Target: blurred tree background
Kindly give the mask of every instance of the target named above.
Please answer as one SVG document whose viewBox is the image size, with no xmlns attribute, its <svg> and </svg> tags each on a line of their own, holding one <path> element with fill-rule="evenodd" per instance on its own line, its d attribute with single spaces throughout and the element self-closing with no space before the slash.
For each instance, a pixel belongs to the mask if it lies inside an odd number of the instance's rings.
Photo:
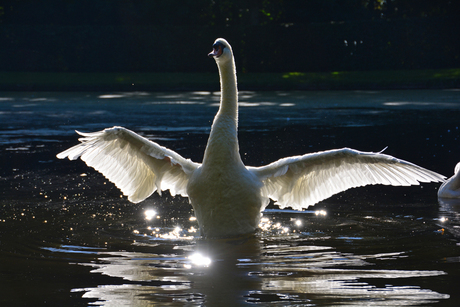
<svg viewBox="0 0 460 307">
<path fill-rule="evenodd" d="M 172 1 L 136 0 L 34 0 L 0 1 L 0 72 L 9 72 L 215 72 L 215 63 L 204 59 L 216 37 L 225 37 L 234 48 L 239 71 L 256 73 L 279 72 L 318 72 L 460 68 L 460 0 L 245 0 L 194 0 Z"/>
</svg>

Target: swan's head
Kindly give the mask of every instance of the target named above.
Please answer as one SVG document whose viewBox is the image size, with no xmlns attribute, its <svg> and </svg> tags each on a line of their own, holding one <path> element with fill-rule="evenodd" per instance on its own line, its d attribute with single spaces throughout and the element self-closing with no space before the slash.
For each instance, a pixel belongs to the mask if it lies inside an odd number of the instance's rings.
<svg viewBox="0 0 460 307">
<path fill-rule="evenodd" d="M 217 62 L 221 62 L 230 60 L 233 56 L 232 53 L 232 49 L 230 45 L 226 40 L 222 38 L 217 38 L 219 39 L 216 39 L 213 45 L 213 49 L 208 55 L 209 57 L 213 57 Z"/>
</svg>

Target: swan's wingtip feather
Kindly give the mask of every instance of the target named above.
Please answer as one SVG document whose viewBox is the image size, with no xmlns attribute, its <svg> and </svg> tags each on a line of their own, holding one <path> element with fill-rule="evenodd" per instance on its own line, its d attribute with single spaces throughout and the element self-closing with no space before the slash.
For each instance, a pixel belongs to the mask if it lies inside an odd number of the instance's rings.
<svg viewBox="0 0 460 307">
<path fill-rule="evenodd" d="M 70 159 L 70 154 L 69 156 L 68 150 L 61 152 L 56 155 L 57 158 L 60 159 L 64 159 L 68 157 L 71 161 L 73 159 Z"/>
<path fill-rule="evenodd" d="M 100 132 L 83 132 L 76 130 L 75 131 L 77 134 L 86 138 L 87 137 L 92 137 L 96 135 L 94 134 L 100 134 Z M 78 139 L 80 140 L 83 138 Z"/>
<path fill-rule="evenodd" d="M 62 159 L 69 158 L 69 160 L 75 160 L 79 157 L 80 157 L 82 152 L 81 151 L 75 152 L 76 147 L 80 146 L 78 145 L 75 146 L 70 148 L 57 154 L 56 156 L 58 159 Z"/>
</svg>

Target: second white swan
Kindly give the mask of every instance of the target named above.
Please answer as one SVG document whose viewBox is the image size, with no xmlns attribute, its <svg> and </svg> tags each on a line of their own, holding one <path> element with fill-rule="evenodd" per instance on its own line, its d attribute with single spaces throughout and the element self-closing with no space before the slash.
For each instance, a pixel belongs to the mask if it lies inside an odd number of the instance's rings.
<svg viewBox="0 0 460 307">
<path fill-rule="evenodd" d="M 460 162 L 455 166 L 454 171 L 454 175 L 444 182 L 441 186 L 438 191 L 438 197 L 441 198 L 456 199 L 460 199 Z"/>
<path fill-rule="evenodd" d="M 221 89 L 220 107 L 213 123 L 202 163 L 196 163 L 129 130 L 121 127 L 115 127 L 92 133 L 78 133 L 83 136 L 81 143 L 58 154 L 58 158 L 81 159 L 100 172 L 117 186 L 132 203 L 141 202 L 156 191 L 169 190 L 172 195 L 178 194 L 189 198 L 199 224 L 202 237 L 225 237 L 251 233 L 257 229 L 261 213 L 272 198 L 280 208 L 291 207 L 297 210 L 307 208 L 324 199 L 350 188 L 374 184 L 397 185 L 416 185 L 420 182 L 437 182 L 444 181 L 444 176 L 411 163 L 380 153 L 362 152 L 346 148 L 284 158 L 263 167 L 246 167 L 240 158 L 237 135 L 238 115 L 238 96 L 235 64 L 231 46 L 226 40 L 219 38 L 214 42 L 212 52 L 208 55 L 214 58 L 219 70 Z"/>
</svg>

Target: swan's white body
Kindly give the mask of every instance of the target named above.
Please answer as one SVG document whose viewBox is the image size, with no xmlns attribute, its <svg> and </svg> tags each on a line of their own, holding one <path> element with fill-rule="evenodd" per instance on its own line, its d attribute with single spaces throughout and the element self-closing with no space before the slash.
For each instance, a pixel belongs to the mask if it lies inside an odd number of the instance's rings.
<svg viewBox="0 0 460 307">
<path fill-rule="evenodd" d="M 438 191 L 438 197 L 443 198 L 460 198 L 460 161 L 456 166 L 454 170 L 454 175 L 442 184 Z"/>
<path fill-rule="evenodd" d="M 156 191 L 169 190 L 172 195 L 179 194 L 189 198 L 193 207 L 203 236 L 210 237 L 224 237 L 254 232 L 257 228 L 262 211 L 268 204 L 271 197 L 281 208 L 290 207 L 297 210 L 303 209 L 346 189 L 372 184 L 399 185 L 416 185 L 420 182 L 441 182 L 446 177 L 408 162 L 380 153 L 367 153 L 346 148 L 285 158 L 261 167 L 245 167 L 239 153 L 237 134 L 238 112 L 237 87 L 235 66 L 231 46 L 223 39 L 217 39 L 211 54 L 216 60 L 219 70 L 222 96 L 219 110 L 214 120 L 202 164 L 195 163 L 166 148 L 144 138 L 125 128 L 115 127 L 92 133 L 82 133 L 81 143 L 57 155 L 58 158 L 81 159 L 102 173 L 126 195 L 130 201 L 136 203 L 144 200 Z"/>
</svg>

